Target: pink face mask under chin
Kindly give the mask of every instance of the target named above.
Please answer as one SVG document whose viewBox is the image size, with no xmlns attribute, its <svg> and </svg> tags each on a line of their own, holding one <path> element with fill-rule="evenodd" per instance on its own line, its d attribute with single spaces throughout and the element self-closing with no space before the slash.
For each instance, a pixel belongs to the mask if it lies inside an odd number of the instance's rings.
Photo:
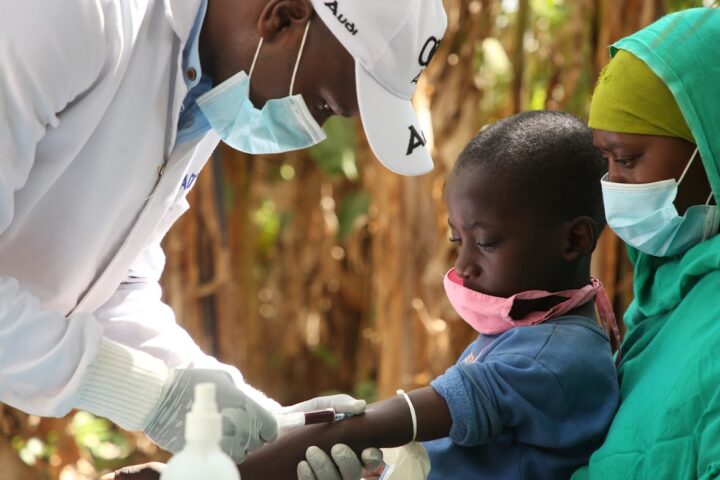
<svg viewBox="0 0 720 480">
<path fill-rule="evenodd" d="M 450 303 L 463 320 L 481 334 L 496 335 L 518 326 L 535 325 L 560 316 L 582 305 L 595 298 L 601 324 L 609 335 L 613 335 L 619 346 L 620 334 L 610 302 L 600 282 L 593 277 L 590 284 L 580 289 L 557 292 L 549 292 L 537 290 L 521 292 L 507 298 L 493 296 L 474 291 L 464 286 L 461 279 L 452 268 L 444 277 L 444 287 Z M 510 316 L 516 301 L 544 299 L 548 297 L 562 297 L 567 299 L 546 310 L 531 311 L 518 320 Z"/>
</svg>

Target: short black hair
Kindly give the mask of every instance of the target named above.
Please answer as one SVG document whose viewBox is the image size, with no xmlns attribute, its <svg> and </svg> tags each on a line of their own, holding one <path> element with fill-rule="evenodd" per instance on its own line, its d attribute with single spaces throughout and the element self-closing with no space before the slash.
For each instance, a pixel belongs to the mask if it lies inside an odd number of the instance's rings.
<svg viewBox="0 0 720 480">
<path fill-rule="evenodd" d="M 540 219 L 564 221 L 583 216 L 589 217 L 595 222 L 598 236 L 605 225 L 605 221 L 600 180 L 606 170 L 606 163 L 599 151 L 594 147 L 591 130 L 578 118 L 567 113 L 548 111 L 529 111 L 511 116 L 497 122 L 480 131 L 469 143 L 459 157 L 451 173 L 451 177 L 470 168 L 481 168 L 484 173 L 497 176 L 498 181 L 504 181 L 521 206 L 526 206 L 538 214 Z"/>
</svg>

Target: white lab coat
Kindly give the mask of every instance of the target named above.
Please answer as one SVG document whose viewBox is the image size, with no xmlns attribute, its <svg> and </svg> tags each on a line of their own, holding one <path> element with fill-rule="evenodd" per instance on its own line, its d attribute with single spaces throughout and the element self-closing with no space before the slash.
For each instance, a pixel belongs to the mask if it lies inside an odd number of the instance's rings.
<svg viewBox="0 0 720 480">
<path fill-rule="evenodd" d="M 192 366 L 227 369 L 242 386 L 240 372 L 205 355 L 177 323 L 170 308 L 161 302 L 158 281 L 165 261 L 159 242 L 173 223 L 188 207 L 182 179 L 200 171 L 220 139 L 212 131 L 198 141 L 174 145 L 181 104 L 187 92 L 182 70 L 182 51 L 198 12 L 199 0 L 22 0 L 7 3 L 0 17 L 0 400 L 27 412 L 44 416 L 61 416 L 77 405 L 79 392 L 104 339 L 152 354 L 171 368 Z M 274 407 L 261 393 L 245 387 L 258 400 Z"/>
</svg>

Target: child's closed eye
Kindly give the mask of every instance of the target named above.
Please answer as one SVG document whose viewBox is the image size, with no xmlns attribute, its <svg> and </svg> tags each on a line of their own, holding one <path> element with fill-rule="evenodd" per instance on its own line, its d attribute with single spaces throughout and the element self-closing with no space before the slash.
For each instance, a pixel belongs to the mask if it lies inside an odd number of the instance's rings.
<svg viewBox="0 0 720 480">
<path fill-rule="evenodd" d="M 487 252 L 491 252 L 495 250 L 500 243 L 500 240 L 495 240 L 491 241 L 488 241 L 476 242 L 476 246 L 481 249 Z"/>
</svg>

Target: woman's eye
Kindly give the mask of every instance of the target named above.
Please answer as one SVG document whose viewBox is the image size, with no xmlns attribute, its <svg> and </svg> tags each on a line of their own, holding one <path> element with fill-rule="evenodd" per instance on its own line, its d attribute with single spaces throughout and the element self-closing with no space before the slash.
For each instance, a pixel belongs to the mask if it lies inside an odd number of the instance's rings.
<svg viewBox="0 0 720 480">
<path fill-rule="evenodd" d="M 449 240 L 452 243 L 457 244 L 461 244 L 461 239 L 458 237 L 450 237 Z"/>
<path fill-rule="evenodd" d="M 622 165 L 624 167 L 628 167 L 632 166 L 639 157 L 639 155 L 632 155 L 634 156 L 616 157 L 615 159 L 615 163 Z"/>
</svg>

